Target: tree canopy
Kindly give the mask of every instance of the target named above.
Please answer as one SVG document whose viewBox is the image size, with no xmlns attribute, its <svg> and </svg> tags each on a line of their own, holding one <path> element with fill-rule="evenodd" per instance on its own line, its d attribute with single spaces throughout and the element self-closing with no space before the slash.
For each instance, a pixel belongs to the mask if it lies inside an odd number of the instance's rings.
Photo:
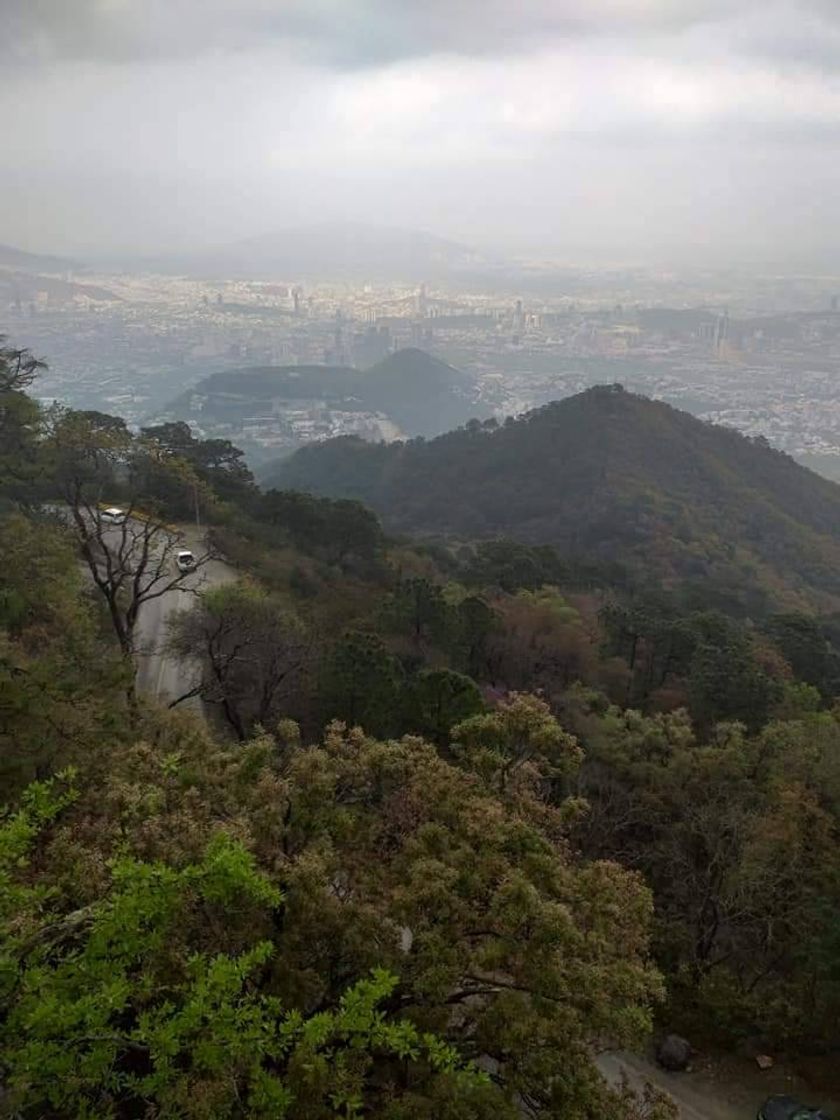
<svg viewBox="0 0 840 1120">
<path fill-rule="evenodd" d="M 355 501 L 255 489 L 237 449 L 197 439 L 185 424 L 163 424 L 137 435 L 107 413 L 40 408 L 26 392 L 39 367 L 24 351 L 0 350 L 0 422 L 17 435 L 1 447 L 12 468 L 0 494 L 0 837 L 0 1083 L 12 1116 L 208 1118 L 373 1116 L 388 1120 L 546 1118 L 670 1120 L 674 1112 L 660 1095 L 607 1087 L 592 1061 L 600 1048 L 643 1045 L 653 1029 L 681 1029 L 705 1047 L 759 1039 L 769 1051 L 832 1053 L 840 1044 L 840 862 L 840 722 L 837 615 L 787 587 L 776 603 L 733 543 L 725 579 L 659 578 L 658 557 L 641 580 L 601 548 L 564 555 L 540 543 L 500 539 L 419 542 L 389 539 L 373 513 Z M 227 583 L 190 597 L 191 609 L 174 612 L 168 654 L 190 663 L 200 707 L 163 709 L 134 689 L 133 624 L 151 597 L 180 587 L 170 550 L 197 500 L 211 550 L 224 547 Z M 499 428 L 476 424 L 466 433 L 479 459 Z M 635 531 L 664 507 L 634 499 Z M 121 503 L 128 526 L 103 520 L 104 504 Z M 616 392 L 598 407 L 619 419 L 626 404 Z"/>
</svg>

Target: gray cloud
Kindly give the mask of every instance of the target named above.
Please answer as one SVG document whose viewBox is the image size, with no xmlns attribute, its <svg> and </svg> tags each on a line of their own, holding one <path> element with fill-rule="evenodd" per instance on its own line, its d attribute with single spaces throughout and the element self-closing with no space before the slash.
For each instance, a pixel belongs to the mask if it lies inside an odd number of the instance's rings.
<svg viewBox="0 0 840 1120">
<path fill-rule="evenodd" d="M 733 57 L 762 62 L 781 68 L 830 72 L 840 70 L 840 7 L 831 0 L 811 0 L 807 2 L 774 2 L 732 15 L 727 22 L 712 29 L 718 35 L 718 47 Z"/>
<path fill-rule="evenodd" d="M 0 33 L 11 60 L 30 65 L 61 59 L 83 59 L 116 62 L 149 58 L 194 57 L 209 52 L 251 50 L 285 43 L 311 61 L 348 68 L 373 66 L 445 52 L 465 56 L 500 55 L 539 49 L 554 41 L 621 37 L 637 45 L 704 27 L 723 44 L 730 38 L 747 51 L 783 57 L 787 43 L 790 53 L 816 56 L 819 45 L 816 22 L 840 28 L 840 11 L 833 0 L 795 0 L 782 4 L 760 0 L 452 0 L 206 0 L 202 4 L 191 0 L 4 0 L 0 9 Z M 814 33 L 802 33 L 803 18 Z"/>
<path fill-rule="evenodd" d="M 0 30 L 7 60 L 0 97 L 5 166 L 0 178 L 0 241 L 83 256 L 97 247 L 161 250 L 220 242 L 299 222 L 344 219 L 422 226 L 468 241 L 559 248 L 571 238 L 602 252 L 645 255 L 682 245 L 697 253 L 735 253 L 778 240 L 779 248 L 829 244 L 840 183 L 840 0 L 0 0 Z"/>
</svg>

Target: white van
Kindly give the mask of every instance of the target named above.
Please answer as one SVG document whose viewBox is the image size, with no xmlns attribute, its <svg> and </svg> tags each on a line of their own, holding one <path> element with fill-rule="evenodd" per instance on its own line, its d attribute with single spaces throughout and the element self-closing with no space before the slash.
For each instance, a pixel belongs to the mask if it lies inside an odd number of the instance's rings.
<svg viewBox="0 0 840 1120">
<path fill-rule="evenodd" d="M 183 549 L 178 551 L 176 558 L 176 564 L 179 570 L 184 573 L 190 572 L 196 568 L 197 563 L 193 554 L 190 550 Z"/>
</svg>

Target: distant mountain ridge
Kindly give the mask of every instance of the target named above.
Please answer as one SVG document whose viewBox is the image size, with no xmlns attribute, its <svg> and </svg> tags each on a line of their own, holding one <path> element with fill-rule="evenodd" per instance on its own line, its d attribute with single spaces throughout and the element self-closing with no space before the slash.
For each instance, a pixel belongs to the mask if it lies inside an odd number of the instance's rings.
<svg viewBox="0 0 840 1120">
<path fill-rule="evenodd" d="M 414 281 L 477 268 L 488 263 L 479 251 L 423 231 L 357 223 L 325 223 L 275 231 L 190 257 L 186 262 L 192 271 L 228 276 L 267 277 L 282 279 L 339 276 Z"/>
<path fill-rule="evenodd" d="M 552 544 L 565 553 L 616 560 L 668 584 L 714 583 L 723 602 L 729 597 L 743 608 L 761 600 L 840 611 L 840 487 L 807 471 L 785 455 L 729 429 L 710 425 L 664 404 L 611 387 L 597 387 L 499 426 L 476 423 L 427 442 L 370 445 L 348 437 L 302 448 L 273 472 L 270 481 L 276 486 L 366 501 L 392 530 L 463 539 L 509 536 L 527 543 Z"/>
<path fill-rule="evenodd" d="M 78 297 L 95 302 L 119 301 L 119 297 L 108 289 L 72 279 L 69 274 L 82 267 L 79 263 L 66 258 L 30 253 L 8 245 L 0 245 L 0 302 L 8 304 L 23 304 L 45 294 L 51 303 L 65 304 Z"/>
<path fill-rule="evenodd" d="M 0 269 L 7 269 L 30 273 L 61 273 L 80 267 L 78 262 L 58 256 L 46 255 L 31 253 L 9 245 L 0 244 Z"/>
</svg>

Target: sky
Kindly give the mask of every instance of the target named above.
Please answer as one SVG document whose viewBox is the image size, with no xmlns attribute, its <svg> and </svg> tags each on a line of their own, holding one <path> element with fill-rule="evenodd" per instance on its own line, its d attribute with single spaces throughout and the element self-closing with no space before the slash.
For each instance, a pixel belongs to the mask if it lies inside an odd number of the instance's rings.
<svg viewBox="0 0 840 1120">
<path fill-rule="evenodd" d="M 5 47 L 0 109 L 4 156 L 0 170 L 0 241 L 36 251 L 91 255 L 128 252 L 154 255 L 214 246 L 290 226 L 348 220 L 424 229 L 490 251 L 541 258 L 640 264 L 786 262 L 793 268 L 840 258 L 840 0 L 0 0 L 0 39 Z"/>
</svg>

